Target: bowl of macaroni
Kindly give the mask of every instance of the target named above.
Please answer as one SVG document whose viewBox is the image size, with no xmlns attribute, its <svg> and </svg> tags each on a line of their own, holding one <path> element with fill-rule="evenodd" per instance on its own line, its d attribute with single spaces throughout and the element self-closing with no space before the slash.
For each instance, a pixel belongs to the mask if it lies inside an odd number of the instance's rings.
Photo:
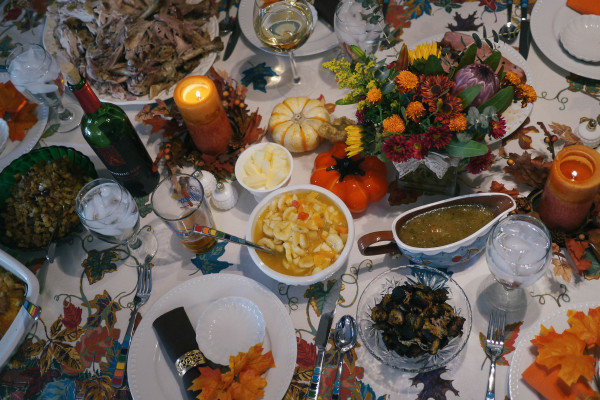
<svg viewBox="0 0 600 400">
<path fill-rule="evenodd" d="M 277 190 L 260 201 L 251 214 L 246 232 L 246 239 L 274 250 L 275 255 L 249 248 L 251 258 L 261 271 L 277 281 L 290 285 L 308 285 L 328 279 L 346 263 L 354 240 L 354 225 L 352 216 L 348 208 L 336 195 L 321 187 L 307 184 L 291 186 Z"/>
</svg>

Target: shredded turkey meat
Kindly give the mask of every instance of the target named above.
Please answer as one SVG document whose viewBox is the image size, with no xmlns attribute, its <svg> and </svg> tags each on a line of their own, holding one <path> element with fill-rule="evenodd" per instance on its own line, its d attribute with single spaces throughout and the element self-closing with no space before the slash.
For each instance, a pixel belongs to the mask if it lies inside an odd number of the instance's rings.
<svg viewBox="0 0 600 400">
<path fill-rule="evenodd" d="M 62 53 L 74 64 L 98 94 L 120 100 L 132 100 L 140 96 L 156 97 L 162 90 L 167 89 L 194 70 L 209 53 L 222 50 L 224 45 L 218 36 L 212 40 L 204 28 L 210 17 L 216 14 L 214 3 L 208 0 L 193 4 L 180 0 L 58 0 L 52 16 L 58 20 L 54 34 Z"/>
</svg>

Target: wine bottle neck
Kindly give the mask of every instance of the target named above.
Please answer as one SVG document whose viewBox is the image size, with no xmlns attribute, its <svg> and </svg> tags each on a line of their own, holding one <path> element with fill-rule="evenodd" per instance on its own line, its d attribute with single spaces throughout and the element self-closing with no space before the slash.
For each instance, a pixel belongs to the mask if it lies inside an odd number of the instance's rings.
<svg viewBox="0 0 600 400">
<path fill-rule="evenodd" d="M 68 84 L 72 92 L 78 100 L 84 112 L 88 114 L 96 112 L 100 108 L 101 104 L 100 100 L 98 98 L 93 91 L 86 80 L 83 77 L 80 82 L 74 85 Z"/>
</svg>

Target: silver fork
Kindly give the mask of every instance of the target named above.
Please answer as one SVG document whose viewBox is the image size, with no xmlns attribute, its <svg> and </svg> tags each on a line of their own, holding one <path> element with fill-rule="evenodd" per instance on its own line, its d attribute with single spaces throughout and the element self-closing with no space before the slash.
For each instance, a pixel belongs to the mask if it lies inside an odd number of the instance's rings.
<svg viewBox="0 0 600 400">
<path fill-rule="evenodd" d="M 496 363 L 502 354 L 504 343 L 504 336 L 506 316 L 505 312 L 500 312 L 493 310 L 490 316 L 487 335 L 485 345 L 485 352 L 489 357 L 491 361 L 490 369 L 487 387 L 486 398 L 487 400 L 491 400 L 495 399 L 495 377 Z"/>
<path fill-rule="evenodd" d="M 137 265 L 138 273 L 138 277 L 137 290 L 134 299 L 134 307 L 130 317 L 128 325 L 123 342 L 122 344 L 111 384 L 113 387 L 117 388 L 121 387 L 123 383 L 128 352 L 132 336 L 131 334 L 139 308 L 147 302 L 150 296 L 152 286 L 151 269 L 149 260 L 142 265 Z"/>
</svg>

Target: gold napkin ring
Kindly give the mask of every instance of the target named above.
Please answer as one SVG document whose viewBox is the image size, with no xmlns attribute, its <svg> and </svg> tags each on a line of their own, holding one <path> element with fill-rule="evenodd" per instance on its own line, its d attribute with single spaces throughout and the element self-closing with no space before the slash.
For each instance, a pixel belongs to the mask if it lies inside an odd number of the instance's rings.
<svg viewBox="0 0 600 400">
<path fill-rule="evenodd" d="M 180 377 L 183 377 L 187 372 L 190 369 L 203 364 L 206 364 L 206 360 L 203 354 L 200 350 L 194 350 L 187 352 L 175 361 L 175 365 L 177 372 Z"/>
</svg>

